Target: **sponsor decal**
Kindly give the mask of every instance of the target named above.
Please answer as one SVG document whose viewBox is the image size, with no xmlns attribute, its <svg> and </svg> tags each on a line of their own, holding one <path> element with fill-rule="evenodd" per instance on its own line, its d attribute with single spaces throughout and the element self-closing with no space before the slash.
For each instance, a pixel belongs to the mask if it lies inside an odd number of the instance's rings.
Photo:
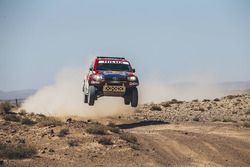
<svg viewBox="0 0 250 167">
<path fill-rule="evenodd" d="M 97 63 L 102 63 L 100 64 L 105 63 L 106 63 L 109 64 L 107 63 L 112 64 L 125 64 L 129 65 L 129 63 L 125 61 L 109 60 L 101 60 Z"/>
</svg>

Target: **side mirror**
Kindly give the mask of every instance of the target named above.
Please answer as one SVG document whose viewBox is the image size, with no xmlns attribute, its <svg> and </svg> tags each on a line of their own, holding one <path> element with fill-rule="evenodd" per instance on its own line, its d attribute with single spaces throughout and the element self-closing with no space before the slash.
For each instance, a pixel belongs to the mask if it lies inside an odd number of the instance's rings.
<svg viewBox="0 0 250 167">
<path fill-rule="evenodd" d="M 136 72 L 136 70 L 134 69 L 132 69 L 132 72 Z"/>
<path fill-rule="evenodd" d="M 93 67 L 90 67 L 89 70 L 92 71 L 93 71 Z"/>
</svg>

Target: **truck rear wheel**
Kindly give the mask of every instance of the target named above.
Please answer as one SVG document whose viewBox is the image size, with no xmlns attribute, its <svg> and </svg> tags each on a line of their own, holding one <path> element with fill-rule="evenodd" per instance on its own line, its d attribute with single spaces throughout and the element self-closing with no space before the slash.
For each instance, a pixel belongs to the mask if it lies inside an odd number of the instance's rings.
<svg viewBox="0 0 250 167">
<path fill-rule="evenodd" d="M 131 92 L 131 106 L 133 107 L 137 107 L 138 103 L 138 92 L 137 88 L 133 88 Z"/>
<path fill-rule="evenodd" d="M 96 98 L 96 88 L 93 86 L 89 86 L 88 95 L 88 102 L 89 106 L 93 106 Z"/>
<path fill-rule="evenodd" d="M 88 95 L 84 95 L 84 103 L 88 103 Z"/>
</svg>

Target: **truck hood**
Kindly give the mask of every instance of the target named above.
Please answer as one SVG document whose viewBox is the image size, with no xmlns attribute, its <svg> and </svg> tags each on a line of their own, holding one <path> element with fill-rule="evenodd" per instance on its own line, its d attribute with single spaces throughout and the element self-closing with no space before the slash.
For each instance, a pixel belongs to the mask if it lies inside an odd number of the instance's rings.
<svg viewBox="0 0 250 167">
<path fill-rule="evenodd" d="M 127 77 L 133 74 L 131 72 L 117 71 L 102 71 L 101 73 L 103 76 L 105 80 L 119 80 L 117 81 L 121 80 L 123 81 L 127 80 Z"/>
</svg>

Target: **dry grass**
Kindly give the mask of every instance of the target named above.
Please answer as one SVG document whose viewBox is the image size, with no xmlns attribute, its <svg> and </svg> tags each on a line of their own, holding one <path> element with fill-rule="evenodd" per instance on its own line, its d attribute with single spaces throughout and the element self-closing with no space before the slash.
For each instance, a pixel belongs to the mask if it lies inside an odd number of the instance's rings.
<svg viewBox="0 0 250 167">
<path fill-rule="evenodd" d="M 250 115 L 250 110 L 245 113 L 246 115 Z"/>
<path fill-rule="evenodd" d="M 5 114 L 4 116 L 3 114 L 3 119 L 6 121 L 19 122 L 20 122 L 21 118 L 20 120 L 20 117 L 15 114 Z"/>
<path fill-rule="evenodd" d="M 36 149 L 32 146 L 25 144 L 20 144 L 0 143 L 0 157 L 4 158 L 13 159 L 20 159 L 27 158 L 31 157 L 37 153 Z"/>
<path fill-rule="evenodd" d="M 68 144 L 70 147 L 74 147 L 79 145 L 79 141 L 75 139 L 70 139 L 69 141 L 68 139 Z"/>
<path fill-rule="evenodd" d="M 12 105 L 8 102 L 3 102 L 5 103 L 1 103 L 0 106 L 0 112 L 5 112 L 6 113 L 10 111 L 12 107 Z"/>
<path fill-rule="evenodd" d="M 153 104 L 150 109 L 152 111 L 161 111 L 162 110 L 160 106 L 155 104 Z"/>
<path fill-rule="evenodd" d="M 113 143 L 111 139 L 112 138 L 105 137 L 103 137 L 99 139 L 98 142 L 99 144 L 106 145 L 112 145 Z"/>
<path fill-rule="evenodd" d="M 217 122 L 221 121 L 221 120 L 217 118 L 213 118 L 212 121 L 213 122 Z"/>
<path fill-rule="evenodd" d="M 108 130 L 114 133 L 120 133 L 121 132 L 120 128 L 118 128 L 115 124 L 111 122 L 111 123 L 108 124 Z"/>
<path fill-rule="evenodd" d="M 129 133 L 122 133 L 120 136 L 120 138 L 130 143 L 137 144 L 137 138 L 131 134 Z"/>
<path fill-rule="evenodd" d="M 22 109 L 21 109 L 19 113 L 19 115 L 23 115 L 23 116 L 27 114 L 26 110 Z"/>
<path fill-rule="evenodd" d="M 64 128 L 60 130 L 58 134 L 59 137 L 63 137 L 69 134 L 69 129 L 68 128 Z"/>
<path fill-rule="evenodd" d="M 221 100 L 219 98 L 215 98 L 213 101 L 217 102 Z"/>
<path fill-rule="evenodd" d="M 98 123 L 94 123 L 92 124 L 88 127 L 86 128 L 86 132 L 90 133 L 91 134 L 96 134 L 103 135 L 107 134 L 107 127 L 105 127 L 105 126 Z"/>
<path fill-rule="evenodd" d="M 38 124 L 41 126 L 60 126 L 64 123 L 62 121 L 54 117 L 41 117 L 36 121 L 40 123 Z"/>
<path fill-rule="evenodd" d="M 29 118 L 26 117 L 22 119 L 21 122 L 23 124 L 28 125 L 32 125 L 36 124 L 36 122 Z"/>
<path fill-rule="evenodd" d="M 230 122 L 234 123 L 238 121 L 233 120 L 230 118 L 225 118 L 221 121 L 224 122 Z"/>
<path fill-rule="evenodd" d="M 197 117 L 195 117 L 194 116 L 193 121 L 199 122 L 201 120 Z"/>
<path fill-rule="evenodd" d="M 250 122 L 244 122 L 243 125 L 243 127 L 250 128 Z"/>
</svg>

